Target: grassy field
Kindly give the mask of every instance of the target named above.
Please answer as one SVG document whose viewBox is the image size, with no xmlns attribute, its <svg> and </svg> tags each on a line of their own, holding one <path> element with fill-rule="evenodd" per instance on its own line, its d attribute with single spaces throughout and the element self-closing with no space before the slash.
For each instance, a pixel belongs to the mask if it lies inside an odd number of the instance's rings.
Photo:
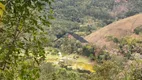
<svg viewBox="0 0 142 80">
<path fill-rule="evenodd" d="M 64 63 L 64 65 L 68 65 L 73 69 L 87 70 L 91 72 L 94 72 L 93 68 L 94 64 L 90 62 L 90 59 L 84 56 L 78 55 L 77 54 L 65 55 L 61 57 L 57 55 L 53 55 L 50 54 L 46 55 L 46 61 L 49 62 L 54 63 L 52 64 L 60 65 L 58 64 L 61 60 L 65 59 L 63 60 L 67 63 Z M 76 57 L 78 58 L 75 58 Z"/>
</svg>

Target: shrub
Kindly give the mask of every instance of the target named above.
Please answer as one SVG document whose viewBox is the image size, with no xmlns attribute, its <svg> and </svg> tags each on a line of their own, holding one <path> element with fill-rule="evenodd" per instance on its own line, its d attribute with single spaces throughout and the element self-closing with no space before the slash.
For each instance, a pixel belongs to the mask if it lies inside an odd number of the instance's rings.
<svg viewBox="0 0 142 80">
<path fill-rule="evenodd" d="M 95 47 L 91 45 L 87 45 L 83 47 L 83 53 L 82 54 L 89 57 L 91 53 L 92 54 L 93 54 L 95 50 Z"/>
<path fill-rule="evenodd" d="M 132 73 L 133 79 L 134 80 L 141 80 L 142 78 L 142 68 L 138 68 L 134 69 Z"/>
<path fill-rule="evenodd" d="M 98 63 L 102 63 L 104 61 L 112 59 L 111 58 L 109 54 L 106 50 L 102 50 L 97 54 L 99 55 L 95 55 L 95 59 Z"/>
<path fill-rule="evenodd" d="M 118 73 L 119 75 L 120 70 L 118 66 L 117 64 L 116 66 L 116 63 L 109 61 L 105 61 L 104 63 L 100 65 L 96 65 L 94 69 L 95 69 L 96 73 L 96 76 L 97 80 L 114 80 L 115 79 L 116 80 L 117 78 Z"/>
<path fill-rule="evenodd" d="M 40 75 L 40 80 L 53 80 L 54 76 L 53 76 L 55 73 L 57 69 L 58 68 L 54 68 L 56 67 L 51 64 L 53 63 L 42 63 L 40 67 L 40 72 L 41 70 Z"/>
<path fill-rule="evenodd" d="M 138 35 L 141 33 L 142 33 L 142 26 L 140 26 L 134 29 L 134 33 Z"/>
</svg>

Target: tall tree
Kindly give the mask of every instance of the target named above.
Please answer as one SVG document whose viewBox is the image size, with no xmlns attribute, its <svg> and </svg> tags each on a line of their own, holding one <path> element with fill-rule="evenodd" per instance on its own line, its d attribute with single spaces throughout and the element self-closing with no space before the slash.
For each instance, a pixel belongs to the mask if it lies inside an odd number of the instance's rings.
<svg viewBox="0 0 142 80">
<path fill-rule="evenodd" d="M 45 26 L 49 26 L 50 24 L 49 19 L 53 18 L 52 17 L 52 13 L 51 4 L 53 0 L 1 0 L 0 6 L 1 8 L 0 12 L 1 18 L 1 23 L 0 42 L 0 80 L 26 80 L 33 80 L 38 79 L 39 71 L 38 67 L 40 63 L 41 59 L 44 59 L 44 49 L 45 45 L 44 45 L 47 40 L 44 29 Z M 4 12 L 4 16 L 3 14 Z"/>
</svg>

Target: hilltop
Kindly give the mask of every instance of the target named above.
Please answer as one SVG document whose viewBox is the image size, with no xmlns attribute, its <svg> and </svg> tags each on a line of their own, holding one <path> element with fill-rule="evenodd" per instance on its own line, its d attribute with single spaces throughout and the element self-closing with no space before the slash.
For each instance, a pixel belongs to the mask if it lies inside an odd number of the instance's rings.
<svg viewBox="0 0 142 80">
<path fill-rule="evenodd" d="M 96 31 L 85 37 L 85 38 L 89 43 L 94 44 L 100 47 L 106 46 L 106 47 L 110 49 L 115 46 L 113 42 L 107 40 L 107 36 L 112 36 L 118 38 L 129 37 L 127 36 L 135 38 L 141 38 L 140 36 L 135 34 L 134 31 L 134 29 L 141 26 L 142 24 L 142 14 L 138 14 L 127 18 L 122 19 L 117 21 L 102 28 Z"/>
</svg>

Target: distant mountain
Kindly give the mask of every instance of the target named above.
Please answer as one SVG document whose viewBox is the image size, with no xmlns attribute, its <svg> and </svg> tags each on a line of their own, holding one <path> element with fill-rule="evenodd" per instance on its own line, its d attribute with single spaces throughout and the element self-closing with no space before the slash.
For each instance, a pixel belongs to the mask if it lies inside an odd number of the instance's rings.
<svg viewBox="0 0 142 80">
<path fill-rule="evenodd" d="M 89 42 L 89 43 L 97 45 L 97 46 L 101 47 L 105 46 L 110 49 L 115 47 L 114 43 L 110 41 L 108 41 L 106 37 L 108 36 L 112 36 L 118 38 L 120 38 L 130 36 L 134 38 L 141 38 L 140 36 L 135 34 L 134 31 L 134 29 L 140 26 L 142 26 L 142 14 L 138 14 L 121 20 L 115 22 L 109 25 L 105 26 L 105 27 L 98 30 L 99 31 L 94 32 L 84 38 Z"/>
</svg>

